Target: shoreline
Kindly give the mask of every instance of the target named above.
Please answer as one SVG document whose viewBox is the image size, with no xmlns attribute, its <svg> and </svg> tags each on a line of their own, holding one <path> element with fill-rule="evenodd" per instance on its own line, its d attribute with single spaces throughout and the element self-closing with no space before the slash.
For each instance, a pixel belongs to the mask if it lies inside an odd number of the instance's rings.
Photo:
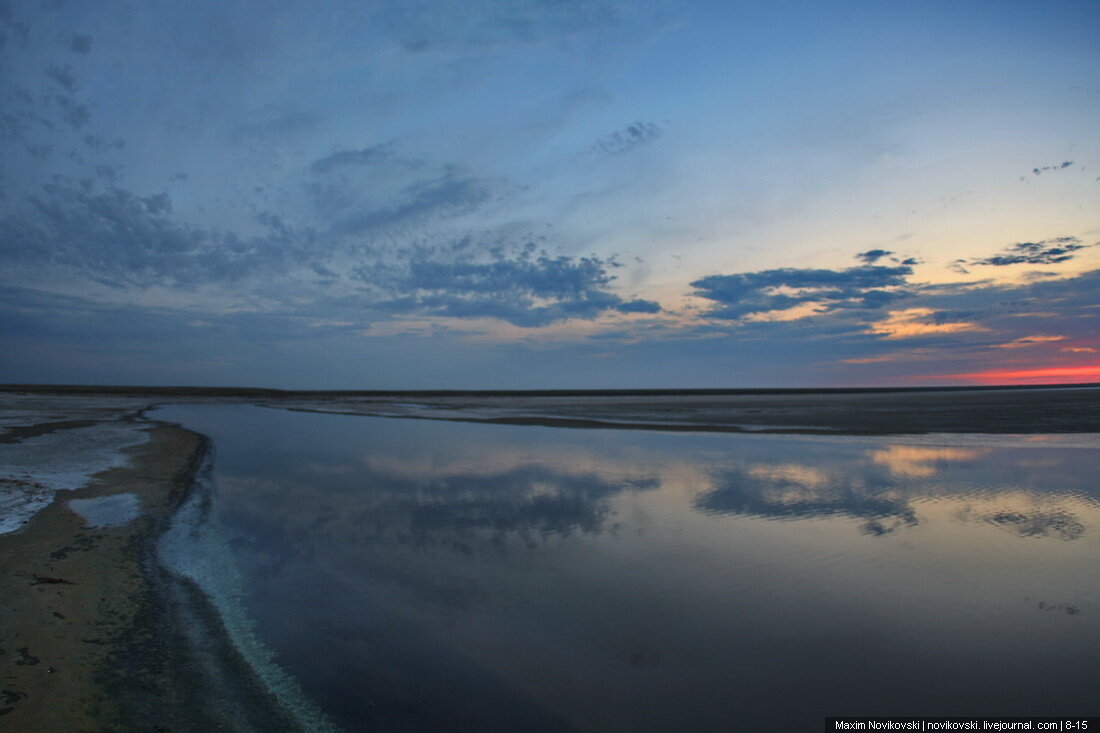
<svg viewBox="0 0 1100 733">
<path fill-rule="evenodd" d="M 18 529 L 0 536 L 0 592 L 5 600 L 0 616 L 0 725 L 25 730 L 170 730 L 202 727 L 233 730 L 295 729 L 293 723 L 230 641 L 219 612 L 193 581 L 175 575 L 160 561 L 158 545 L 179 509 L 194 490 L 196 475 L 210 446 L 206 437 L 172 424 L 148 421 L 149 442 L 126 449 L 128 462 L 98 473 L 86 486 L 60 494 Z M 117 526 L 91 526 L 68 505 L 74 500 L 95 500 L 128 494 L 139 497 L 141 515 Z M 140 417 L 131 414 L 125 421 L 138 422 Z"/>
</svg>

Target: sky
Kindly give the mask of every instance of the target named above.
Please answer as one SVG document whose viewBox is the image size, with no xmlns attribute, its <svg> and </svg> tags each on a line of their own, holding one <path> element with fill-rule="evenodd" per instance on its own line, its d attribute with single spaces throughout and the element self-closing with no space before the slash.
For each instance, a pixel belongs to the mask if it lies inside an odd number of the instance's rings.
<svg viewBox="0 0 1100 733">
<path fill-rule="evenodd" d="M 322 389 L 483 389 L 908 386 L 1100 382 L 1100 5 L 1093 0 L 728 2 L 640 0 L 186 0 L 0 0 L 0 383 L 224 385 Z"/>
</svg>

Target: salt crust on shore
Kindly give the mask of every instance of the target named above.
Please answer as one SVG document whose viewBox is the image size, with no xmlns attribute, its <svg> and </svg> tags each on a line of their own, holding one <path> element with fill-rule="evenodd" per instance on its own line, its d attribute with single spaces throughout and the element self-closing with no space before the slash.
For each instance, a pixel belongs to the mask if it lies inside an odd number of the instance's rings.
<svg viewBox="0 0 1100 733">
<path fill-rule="evenodd" d="M 69 508 L 83 518 L 87 527 L 112 527 L 127 524 L 140 516 L 141 506 L 139 498 L 133 493 L 127 492 L 105 496 L 85 499 L 73 499 L 68 502 Z"/>
<path fill-rule="evenodd" d="M 215 493 L 212 457 L 208 455 L 205 464 L 197 473 L 189 496 L 173 517 L 169 528 L 160 539 L 158 546 L 158 559 L 170 571 L 196 583 L 217 609 L 229 640 L 255 672 L 265 687 L 298 722 L 302 729 L 318 733 L 339 730 L 303 691 L 295 678 L 281 667 L 274 653 L 259 636 L 243 602 L 243 581 L 234 563 L 232 550 L 219 528 L 214 507 Z"/>
<path fill-rule="evenodd" d="M 0 444 L 0 534 L 14 531 L 53 501 L 56 492 L 76 490 L 87 485 L 98 472 L 127 464 L 126 449 L 143 444 L 148 440 L 148 425 L 114 422 L 108 422 L 90 426 L 63 430 L 28 438 L 16 443 Z"/>
<path fill-rule="evenodd" d="M 0 393 L 0 429 L 6 429 L 39 425 L 43 423 L 67 421 L 95 421 L 119 419 L 148 407 L 150 400 L 142 398 L 96 395 L 49 395 Z"/>
</svg>

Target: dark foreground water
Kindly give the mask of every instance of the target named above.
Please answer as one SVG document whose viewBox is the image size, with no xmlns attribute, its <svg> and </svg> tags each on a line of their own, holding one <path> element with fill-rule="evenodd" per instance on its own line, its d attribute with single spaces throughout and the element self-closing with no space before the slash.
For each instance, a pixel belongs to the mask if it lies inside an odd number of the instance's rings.
<svg viewBox="0 0 1100 733">
<path fill-rule="evenodd" d="M 236 406 L 169 407 L 153 414 L 211 436 L 217 448 L 209 513 L 191 512 L 191 531 L 175 535 L 165 554 L 208 584 L 241 645 L 288 700 L 304 696 L 345 729 L 391 731 L 699 731 L 819 729 L 826 715 L 1096 715 L 1100 696 L 1100 484 L 1096 436 L 835 439 L 555 429 L 309 414 Z"/>
</svg>

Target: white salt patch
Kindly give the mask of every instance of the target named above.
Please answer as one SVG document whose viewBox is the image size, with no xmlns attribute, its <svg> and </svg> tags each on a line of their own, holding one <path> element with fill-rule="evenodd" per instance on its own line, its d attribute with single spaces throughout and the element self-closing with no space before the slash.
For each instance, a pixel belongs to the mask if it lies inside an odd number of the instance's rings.
<svg viewBox="0 0 1100 733">
<path fill-rule="evenodd" d="M 34 515 L 52 502 L 55 492 L 48 488 L 32 482 L 0 478 L 0 535 L 16 530 Z"/>
<path fill-rule="evenodd" d="M 122 493 L 108 496 L 84 499 L 73 499 L 68 502 L 69 508 L 83 518 L 87 527 L 111 527 L 126 524 L 137 518 L 140 514 L 140 501 L 134 493 Z"/>
<path fill-rule="evenodd" d="M 12 444 L 0 444 L 0 533 L 12 532 L 51 502 L 56 491 L 79 489 L 88 484 L 94 475 L 104 470 L 127 464 L 125 449 L 142 444 L 148 440 L 148 426 L 114 422 L 60 431 L 31 438 Z"/>
<path fill-rule="evenodd" d="M 24 395 L 9 393 L 0 393 L 0 428 L 26 427 L 48 422 L 79 420 L 111 420 L 120 419 L 149 405 L 148 399 L 100 396 L 70 396 Z"/>
</svg>

